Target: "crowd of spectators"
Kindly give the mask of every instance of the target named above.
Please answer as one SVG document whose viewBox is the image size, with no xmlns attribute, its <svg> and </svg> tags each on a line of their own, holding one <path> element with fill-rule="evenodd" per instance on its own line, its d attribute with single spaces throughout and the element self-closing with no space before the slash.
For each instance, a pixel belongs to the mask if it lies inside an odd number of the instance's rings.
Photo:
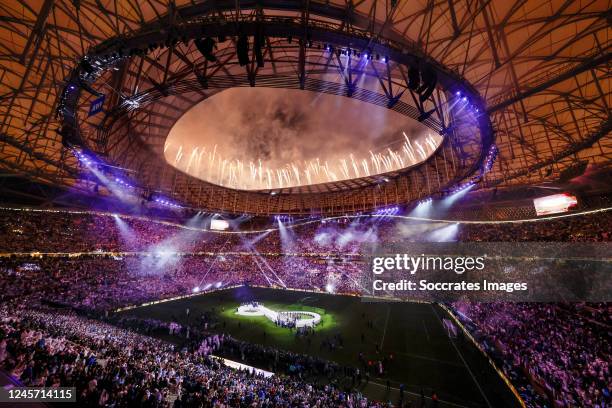
<svg viewBox="0 0 612 408">
<path fill-rule="evenodd" d="M 76 386 L 79 406 L 209 407 L 234 406 L 284 407 L 308 406 L 313 407 L 381 407 L 385 405 L 369 401 L 359 394 L 343 391 L 332 384 L 320 385 L 308 383 L 294 376 L 277 375 L 265 378 L 251 371 L 230 369 L 219 360 L 196 349 L 183 348 L 178 350 L 171 344 L 104 323 L 80 317 L 75 314 L 26 310 L 15 311 L 2 308 L 0 314 L 0 367 L 28 386 Z"/>
<path fill-rule="evenodd" d="M 304 384 L 305 378 L 327 375 L 338 368 L 306 357 L 279 354 L 277 350 L 226 339 L 202 345 L 196 350 L 177 350 L 167 344 L 139 334 L 67 313 L 40 311 L 50 304 L 61 305 L 101 316 L 118 307 L 243 284 L 355 294 L 362 293 L 359 255 L 366 244 L 430 239 L 431 228 L 422 223 L 386 218 L 318 221 L 271 231 L 243 234 L 221 234 L 144 219 L 84 213 L 16 211 L 1 210 L 0 247 L 0 295 L 1 315 L 0 366 L 29 385 L 77 384 L 80 400 L 93 405 L 100 403 L 115 406 L 137 403 L 149 406 L 186 406 L 195 401 L 221 401 L 230 405 L 236 401 L 273 406 L 330 406 L 359 406 L 369 404 L 361 397 L 332 386 L 327 390 Z M 609 304 L 455 303 L 452 308 L 518 387 L 529 406 L 545 406 L 549 400 L 558 406 L 610 407 L 610 333 L 612 322 Z M 558 241 L 581 242 L 609 241 L 612 222 L 609 212 L 527 223 L 459 225 L 454 239 L 461 241 Z M 208 355 L 212 347 L 231 354 L 272 357 L 279 363 L 272 368 L 299 374 L 290 378 L 276 377 L 271 383 L 251 374 L 225 368 Z M 161 325 L 160 330 L 182 330 Z M 155 322 L 144 322 L 148 330 Z"/>
<path fill-rule="evenodd" d="M 0 247 L 3 252 L 127 252 L 205 252 L 210 253 L 227 252 L 290 253 L 357 254 L 368 243 L 388 243 L 409 240 L 432 241 L 437 237 L 431 232 L 441 227 L 440 223 L 380 217 L 339 218 L 310 221 L 280 228 L 277 223 L 271 222 L 271 231 L 235 233 L 222 233 L 207 231 L 209 219 L 201 217 L 182 226 L 177 224 L 126 216 L 122 217 L 108 214 L 10 210 L 0 210 Z M 547 241 L 580 242 L 609 241 L 612 228 L 612 211 L 572 217 L 558 218 L 553 220 L 494 224 L 489 223 L 461 224 L 453 238 L 458 241 L 520 242 Z"/>
<path fill-rule="evenodd" d="M 453 305 L 457 315 L 487 350 L 489 354 L 498 357 L 506 374 L 522 387 L 525 395 L 544 403 L 544 397 L 560 407 L 572 407 L 583 406 L 603 408 L 612 405 L 610 366 L 612 359 L 612 348 L 609 341 L 612 327 L 604 321 L 594 320 L 587 316 L 593 313 L 605 314 L 608 321 L 612 311 L 609 304 L 592 305 L 581 303 L 566 304 L 532 303 L 470 303 L 460 302 Z"/>
<path fill-rule="evenodd" d="M 330 290 L 333 281 L 333 292 L 350 293 L 359 293 L 360 283 L 357 277 L 360 271 L 360 264 L 338 264 L 318 257 L 296 256 L 264 256 L 252 254 L 188 255 L 118 255 L 87 255 L 76 257 L 56 257 L 44 256 L 40 258 L 20 257 L 0 258 L 0 300 L 5 302 L 12 300 L 34 304 L 53 302 L 77 308 L 103 312 L 130 305 L 139 305 L 146 302 L 244 284 L 282 288 L 286 287 L 320 291 Z"/>
</svg>

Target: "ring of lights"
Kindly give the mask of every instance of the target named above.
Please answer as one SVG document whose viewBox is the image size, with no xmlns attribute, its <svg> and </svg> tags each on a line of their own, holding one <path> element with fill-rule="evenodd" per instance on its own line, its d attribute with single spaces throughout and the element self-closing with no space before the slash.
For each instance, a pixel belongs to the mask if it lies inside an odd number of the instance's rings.
<svg viewBox="0 0 612 408">
<path fill-rule="evenodd" d="M 130 36 L 108 40 L 89 52 L 86 58 L 88 65 L 95 68 L 93 73 L 79 65 L 73 70 L 67 81 L 59 106 L 64 132 L 68 132 L 73 144 L 104 153 L 114 164 L 136 170 L 138 182 L 144 191 L 162 190 L 174 199 L 194 208 L 237 213 L 274 213 L 297 214 L 317 213 L 329 215 L 368 211 L 374 208 L 405 203 L 448 191 L 466 178 L 477 175 L 487 161 L 493 142 L 493 130 L 487 114 L 479 114 L 471 124 L 460 123 L 450 112 L 441 112 L 443 105 L 436 106 L 435 97 L 431 98 L 439 120 L 432 115 L 421 120 L 424 124 L 446 137 L 437 151 L 423 163 L 394 172 L 338 182 L 268 191 L 238 191 L 208 183 L 182 173 L 165 162 L 158 147 L 151 146 L 143 132 L 135 132 L 133 124 L 134 108 L 132 97 L 138 100 L 138 111 L 145 107 L 150 112 L 159 112 L 164 103 L 179 105 L 183 112 L 215 91 L 237 86 L 258 86 L 303 89 L 353 97 L 368 103 L 386 106 L 416 120 L 423 111 L 406 101 L 405 89 L 389 94 L 384 94 L 345 83 L 334 83 L 312 76 L 277 73 L 250 75 L 196 75 L 204 62 L 190 62 L 170 76 L 163 85 L 148 83 L 130 98 L 116 103 L 94 130 L 84 131 L 86 90 L 95 91 L 98 80 L 107 70 L 120 64 L 129 64 L 134 57 L 147 53 L 147 44 L 167 42 L 171 33 L 179 33 L 183 40 L 209 36 L 251 35 L 263 27 L 268 38 L 303 38 L 306 31 L 309 43 L 316 43 L 319 51 L 322 44 L 329 44 L 335 49 L 367 49 L 385 56 L 398 71 L 404 66 L 425 61 L 437 74 L 439 92 L 448 99 L 459 89 L 484 113 L 483 101 L 469 83 L 430 59 L 412 45 L 372 36 L 365 30 L 348 31 L 328 21 L 309 20 L 306 29 L 300 18 L 290 17 L 281 18 L 263 17 L 257 21 L 243 21 L 238 24 L 229 24 L 216 18 L 197 18 L 199 5 L 184 7 L 181 13 L 192 17 L 168 30 L 161 29 L 162 22 L 154 22 Z M 179 97 L 199 87 L 208 93 L 188 103 L 180 103 Z M 217 53 L 226 59 L 224 63 L 237 65 L 234 47 L 227 47 Z M 299 56 L 293 63 L 303 73 L 316 70 Z M 169 129 L 181 115 L 166 116 L 157 126 Z M 305 38 L 298 47 L 301 52 L 307 47 Z M 396 81 L 395 73 L 388 72 L 388 80 Z M 321 15 L 331 12 L 323 10 Z"/>
</svg>

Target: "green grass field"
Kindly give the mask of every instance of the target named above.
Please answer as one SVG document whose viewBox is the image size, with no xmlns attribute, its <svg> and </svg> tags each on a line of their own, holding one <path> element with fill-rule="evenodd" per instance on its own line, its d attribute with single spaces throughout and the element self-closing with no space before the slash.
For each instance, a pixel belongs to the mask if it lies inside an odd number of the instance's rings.
<svg viewBox="0 0 612 408">
<path fill-rule="evenodd" d="M 383 355 L 393 354 L 393 360 L 388 366 L 388 374 L 382 378 L 373 377 L 370 383 L 362 392 L 373 398 L 393 400 L 396 390 L 387 393 L 385 384 L 388 378 L 394 388 L 404 383 L 409 392 L 418 393 L 422 388 L 428 396 L 434 389 L 443 402 L 441 407 L 511 407 L 519 405 L 510 390 L 473 344 L 462 336 L 456 339 L 450 339 L 440 321 L 447 312 L 433 304 L 397 302 L 367 302 L 355 297 L 248 287 L 241 287 L 129 310 L 122 313 L 185 323 L 187 318 L 185 309 L 189 308 L 192 321 L 201 313 L 207 311 L 215 314 L 223 324 L 216 330 L 226 332 L 241 340 L 272 346 L 296 352 L 314 355 L 346 365 L 358 366 L 358 356 L 361 351 L 368 360 L 381 360 Z M 298 310 L 311 311 L 321 314 L 322 318 L 310 343 L 304 338 L 298 338 L 287 328 L 278 327 L 265 317 L 248 317 L 235 314 L 236 309 L 242 302 L 255 300 L 276 311 Z M 320 347 L 322 340 L 340 333 L 343 338 L 345 347 L 332 351 Z M 378 344 L 380 354 L 375 353 Z"/>
</svg>

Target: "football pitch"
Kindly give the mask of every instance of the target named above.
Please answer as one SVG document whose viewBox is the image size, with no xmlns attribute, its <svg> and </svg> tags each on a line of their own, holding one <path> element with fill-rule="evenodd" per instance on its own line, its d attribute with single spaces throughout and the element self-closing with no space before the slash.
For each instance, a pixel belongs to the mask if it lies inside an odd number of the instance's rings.
<svg viewBox="0 0 612 408">
<path fill-rule="evenodd" d="M 435 304 L 400 302 L 369 302 L 357 297 L 243 286 L 137 308 L 121 312 L 140 317 L 194 324 L 201 313 L 209 313 L 215 316 L 219 323 L 212 331 L 228 333 L 238 339 L 305 354 L 313 355 L 345 365 L 359 367 L 360 352 L 367 361 L 376 361 L 391 356 L 384 375 L 372 375 L 368 384 L 360 389 L 365 395 L 378 400 L 395 402 L 400 384 L 405 384 L 408 401 L 418 401 L 421 389 L 428 398 L 434 390 L 441 400 L 440 407 L 509 407 L 521 406 L 509 388 L 478 349 L 463 335 L 450 338 L 442 323 L 442 318 L 450 318 L 442 308 Z M 315 327 L 315 334 L 306 338 L 296 336 L 294 330 L 278 326 L 264 316 L 242 316 L 236 314 L 236 308 L 244 302 L 257 301 L 276 311 L 307 311 L 321 314 L 321 322 Z M 342 346 L 331 350 L 321 344 L 339 335 L 342 339 Z M 387 379 L 391 387 L 387 389 Z"/>
</svg>

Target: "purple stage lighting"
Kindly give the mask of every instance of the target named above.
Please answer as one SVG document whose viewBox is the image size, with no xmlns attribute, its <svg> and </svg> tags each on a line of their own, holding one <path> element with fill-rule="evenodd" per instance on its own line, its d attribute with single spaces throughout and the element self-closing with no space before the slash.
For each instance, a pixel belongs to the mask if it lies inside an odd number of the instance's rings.
<svg viewBox="0 0 612 408">
<path fill-rule="evenodd" d="M 383 208 L 376 210 L 374 214 L 376 215 L 380 215 L 384 216 L 389 215 L 395 215 L 399 213 L 400 209 L 399 207 L 395 206 L 393 207 L 389 207 Z"/>
<path fill-rule="evenodd" d="M 489 149 L 489 150 L 482 169 L 482 174 L 486 173 L 490 171 L 496 159 L 498 152 L 496 145 L 492 145 Z"/>
<path fill-rule="evenodd" d="M 81 151 L 77 150 L 74 150 L 73 152 L 76 157 L 82 164 L 87 165 L 88 165 L 94 162 L 94 160 Z"/>
<path fill-rule="evenodd" d="M 292 222 L 294 218 L 288 215 L 275 215 L 274 218 L 275 221 L 280 222 Z"/>
<path fill-rule="evenodd" d="M 163 205 L 176 208 L 182 208 L 182 206 L 173 202 L 169 201 L 169 200 L 162 197 L 157 197 L 153 200 L 156 202 Z"/>
</svg>

